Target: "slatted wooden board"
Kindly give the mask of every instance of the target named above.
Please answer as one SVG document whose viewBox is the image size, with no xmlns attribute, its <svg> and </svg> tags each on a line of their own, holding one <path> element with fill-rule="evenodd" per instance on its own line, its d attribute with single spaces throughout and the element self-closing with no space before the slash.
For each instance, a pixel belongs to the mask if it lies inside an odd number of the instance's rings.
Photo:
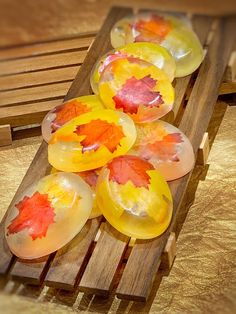
<svg viewBox="0 0 236 314">
<path fill-rule="evenodd" d="M 76 74 L 86 55 L 87 51 L 95 36 L 95 33 L 78 35 L 73 37 L 38 43 L 33 43 L 26 45 L 0 49 L 0 146 L 6 145 L 11 143 L 11 132 L 25 126 L 40 124 L 46 113 L 51 109 L 62 102 Z M 222 81 L 218 94 L 227 94 L 236 92 L 236 51 L 230 60 Z"/>
<path fill-rule="evenodd" d="M 27 283 L 44 284 L 58 288 L 71 290 L 78 286 L 80 290 L 89 293 L 108 295 L 113 289 L 118 298 L 142 301 L 147 299 L 160 264 L 160 259 L 174 225 L 177 213 L 180 207 L 191 173 L 185 176 L 169 183 L 174 201 L 173 218 L 171 224 L 164 234 L 152 240 L 136 240 L 133 246 L 129 246 L 130 239 L 117 231 L 101 218 L 88 221 L 80 233 L 66 246 L 54 254 L 36 261 L 25 261 L 15 258 L 8 249 L 3 233 L 4 218 L 0 226 L 0 272 L 4 274 L 9 272 L 10 276 Z M 192 83 L 192 75 L 175 80 L 176 99 L 174 109 L 165 119 L 178 126 L 189 138 L 196 154 L 210 120 L 217 97 L 223 75 L 234 44 L 233 34 L 236 27 L 236 22 L 234 18 L 214 18 L 196 15 L 192 17 L 193 26 L 207 52 L 204 60 L 198 71 L 193 76 L 197 76 Z M 82 65 L 67 94 L 65 100 L 90 93 L 89 74 L 98 57 L 110 50 L 109 31 L 116 21 L 130 13 L 132 9 L 115 7 L 110 12 L 87 54 Z M 13 204 L 16 198 L 28 185 L 51 171 L 47 159 L 47 146 L 44 141 L 38 151 L 17 192 L 12 201 Z M 193 85 L 187 102 L 183 101 L 190 85 Z M 125 267 L 120 265 L 125 261 Z"/>
</svg>

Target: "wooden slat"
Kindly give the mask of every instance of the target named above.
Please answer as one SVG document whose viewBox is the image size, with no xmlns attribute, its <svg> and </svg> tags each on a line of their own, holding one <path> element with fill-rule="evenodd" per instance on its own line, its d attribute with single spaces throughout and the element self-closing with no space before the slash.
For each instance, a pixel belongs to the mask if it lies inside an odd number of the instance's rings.
<svg viewBox="0 0 236 314">
<path fill-rule="evenodd" d="M 106 296 L 108 295 L 113 286 L 114 278 L 118 267 L 124 254 L 126 248 L 128 244 L 129 239 L 130 238 L 120 233 L 107 223 L 106 223 L 103 228 L 100 236 L 97 243 L 94 251 L 89 261 L 79 285 L 79 289 L 84 292 L 93 293 Z"/>
<path fill-rule="evenodd" d="M 74 49 L 85 49 L 89 47 L 93 39 L 95 34 L 89 34 L 83 37 L 66 39 L 49 42 L 37 43 L 20 46 L 11 48 L 1 49 L 0 52 L 0 61 L 4 61 L 11 59 L 17 59 L 21 58 L 37 56 L 62 51 L 66 51 Z"/>
<path fill-rule="evenodd" d="M 11 128 L 9 124 L 4 124 L 6 125 L 0 125 L 0 146 L 12 145 L 12 141 Z"/>
<path fill-rule="evenodd" d="M 110 44 L 107 38 L 109 31 L 114 23 L 126 15 L 130 13 L 130 9 L 124 9 L 112 8 L 103 26 L 98 34 L 81 67 L 79 72 L 76 77 L 74 82 L 71 87 L 66 97 L 66 99 L 84 95 L 89 94 L 90 89 L 89 78 L 90 71 L 91 71 L 95 61 L 102 55 L 110 49 Z M 47 146 L 45 142 L 43 142 L 39 149 L 20 186 L 11 204 L 13 204 L 19 192 L 25 190 L 25 181 L 29 184 L 32 183 L 45 175 L 46 171 L 47 171 L 52 167 L 48 164 L 47 155 Z M 4 260 L 0 259 L 0 270 L 1 268 L 1 263 L 5 265 L 10 264 L 11 259 L 11 255 L 5 255 Z M 0 241 L 0 251 L 5 249 L 3 248 L 4 243 Z M 2 224 L 2 230 L 0 227 L 0 232 L 3 232 L 3 222 Z M 114 267 L 114 265 L 107 265 L 107 267 Z M 76 249 L 80 250 L 79 244 Z M 43 266 L 40 271 L 43 272 Z M 65 289 L 69 286 L 65 285 Z M 73 240 L 70 244 L 73 245 Z M 20 264 L 20 261 L 15 262 Z M 114 245 L 114 251 L 116 248 Z M 74 267 L 71 265 L 71 269 Z M 21 267 L 25 267 L 25 265 Z"/>
<path fill-rule="evenodd" d="M 176 79 L 175 90 L 175 100 L 173 110 L 173 114 L 169 114 L 168 117 L 164 117 L 164 120 L 168 122 L 172 123 L 175 121 L 177 122 L 178 119 L 181 114 L 181 109 L 183 109 L 183 102 L 188 86 L 189 86 L 192 75 L 189 75 L 184 77 Z M 202 45 L 204 45 L 207 39 L 208 34 L 211 28 L 212 22 L 212 18 L 205 18 L 204 16 L 200 16 L 196 15 L 197 16 L 193 16 L 192 21 L 193 28 L 197 34 Z"/>
<path fill-rule="evenodd" d="M 219 92 L 220 95 L 229 94 L 236 93 L 236 81 L 234 82 L 223 82 L 220 87 Z"/>
<path fill-rule="evenodd" d="M 203 135 L 209 123 L 218 94 L 218 89 L 231 51 L 233 46 L 234 39 L 232 35 L 236 26 L 233 17 L 225 20 L 222 19 L 217 28 L 206 57 L 201 67 L 196 81 L 179 127 L 190 139 L 193 145 L 194 151 L 196 152 L 200 144 Z M 132 250 L 119 285 L 116 292 L 119 298 L 125 298 L 133 300 L 139 300 L 143 301 L 147 300 L 154 279 L 157 271 L 160 259 L 161 253 L 165 245 L 173 225 L 190 177 L 191 173 L 177 180 L 170 182 L 170 187 L 173 197 L 174 203 L 173 216 L 171 224 L 167 231 L 159 237 L 147 242 L 141 240 L 137 242 Z"/>
<path fill-rule="evenodd" d="M 90 249 L 100 225 L 101 217 L 97 218 L 88 220 L 84 227 L 76 237 L 67 245 L 63 248 L 57 252 L 45 279 L 45 284 L 53 287 L 65 289 L 69 290 L 73 290 L 82 273 L 86 264 L 86 260 L 87 260 Z"/>
<path fill-rule="evenodd" d="M 49 266 L 49 256 L 32 261 L 28 260 L 24 260 L 18 259 L 11 269 L 11 277 L 16 280 L 19 281 L 29 284 L 38 285 L 40 285 L 44 279 L 46 273 Z"/>
<path fill-rule="evenodd" d="M 62 53 L 43 56 L 33 57 L 28 58 L 22 61 L 21 59 L 17 60 L 4 61 L 0 65 L 0 76 L 6 75 L 10 75 L 18 73 L 22 73 L 36 71 L 46 69 L 54 68 L 58 67 L 74 65 L 78 65 L 82 63 L 86 55 L 87 50 L 80 50 L 82 51 L 70 52 L 66 52 Z"/>
<path fill-rule="evenodd" d="M 25 87 L 29 87 L 39 85 L 59 82 L 71 80 L 73 80 L 75 76 L 79 69 L 79 68 L 78 64 L 77 66 L 71 66 L 63 68 L 64 67 L 57 69 L 50 69 L 45 72 L 45 71 L 25 73 L 21 74 L 0 77 L 0 91 L 7 90 L 11 90 Z"/>
<path fill-rule="evenodd" d="M 71 81 L 68 82 L 51 84 L 42 86 L 33 87 L 24 89 L 15 90 L 13 91 L 1 92 L 0 99 L 0 107 L 2 107 L 12 105 L 22 104 L 31 102 L 35 102 L 41 100 L 47 100 L 51 98 L 59 98 L 64 97 L 71 84 Z"/>
<path fill-rule="evenodd" d="M 46 101 L 44 102 L 35 102 L 28 104 L 6 107 L 0 107 L 0 125 L 7 124 L 11 125 L 11 127 L 14 127 L 28 125 L 36 123 L 41 123 L 42 120 L 48 111 L 59 105 L 63 102 L 63 98 L 58 98 L 60 99 Z"/>
</svg>

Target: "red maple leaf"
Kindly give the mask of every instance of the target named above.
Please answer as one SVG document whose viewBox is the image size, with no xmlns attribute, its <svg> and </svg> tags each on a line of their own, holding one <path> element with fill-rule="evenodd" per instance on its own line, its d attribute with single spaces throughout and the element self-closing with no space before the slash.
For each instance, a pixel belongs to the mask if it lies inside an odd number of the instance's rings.
<svg viewBox="0 0 236 314">
<path fill-rule="evenodd" d="M 127 155 L 128 156 L 123 156 L 114 158 L 107 166 L 110 171 L 109 180 L 115 181 L 119 184 L 125 184 L 130 180 L 137 187 L 143 187 L 147 188 L 150 182 L 150 178 L 146 171 L 155 169 L 150 163 L 140 158 L 135 156 L 131 156 Z"/>
<path fill-rule="evenodd" d="M 148 160 L 152 158 L 153 157 L 157 157 L 162 160 L 165 161 L 169 160 L 172 161 L 176 162 L 180 161 L 177 155 L 177 144 L 183 142 L 182 138 L 180 133 L 173 133 L 171 134 L 165 135 L 161 141 L 157 141 L 153 143 L 150 143 L 142 145 L 141 148 L 140 153 L 142 157 Z"/>
<path fill-rule="evenodd" d="M 17 233 L 27 228 L 29 233 L 33 240 L 40 238 L 45 237 L 50 224 L 54 223 L 54 218 L 55 214 L 50 202 L 47 194 L 40 194 L 39 192 L 35 192 L 31 197 L 25 196 L 22 201 L 15 205 L 19 212 L 17 216 L 11 221 L 11 224 L 7 227 L 9 234 Z"/>
<path fill-rule="evenodd" d="M 84 180 L 84 181 L 92 187 L 95 187 L 97 182 L 98 177 L 97 170 L 87 170 L 89 171 L 85 171 L 78 173 Z"/>
<path fill-rule="evenodd" d="M 99 149 L 102 145 L 106 146 L 108 150 L 112 153 L 116 150 L 121 140 L 124 136 L 124 134 L 121 126 L 117 125 L 114 123 L 110 123 L 104 120 L 96 119 L 98 120 L 93 120 L 86 124 L 81 125 L 77 126 L 76 130 L 73 132 L 80 136 L 85 136 L 85 138 L 80 142 L 83 147 L 82 152 L 91 151 L 91 150 L 95 151 Z"/>
<path fill-rule="evenodd" d="M 51 123 L 52 134 L 54 132 L 67 122 L 80 115 L 87 112 L 92 111 L 86 106 L 87 105 L 82 103 L 75 100 L 73 100 L 66 103 L 56 107 L 54 112 L 52 112 L 56 114 L 55 118 Z"/>
<path fill-rule="evenodd" d="M 162 17 L 157 15 L 152 15 L 150 19 L 148 20 L 139 20 L 135 23 L 133 25 L 133 29 L 140 34 L 135 37 L 135 42 L 143 42 L 145 41 L 158 43 L 162 42 L 170 31 L 171 30 L 171 26 L 170 22 L 166 20 Z"/>
<path fill-rule="evenodd" d="M 116 109 L 122 109 L 124 113 L 136 114 L 140 105 L 143 105 L 147 107 L 159 107 L 163 102 L 162 97 L 160 93 L 152 90 L 155 86 L 157 81 L 148 75 L 139 80 L 134 77 L 132 77 L 125 82 L 125 83 L 115 96 L 113 96 L 113 101 L 114 99 Z"/>
</svg>

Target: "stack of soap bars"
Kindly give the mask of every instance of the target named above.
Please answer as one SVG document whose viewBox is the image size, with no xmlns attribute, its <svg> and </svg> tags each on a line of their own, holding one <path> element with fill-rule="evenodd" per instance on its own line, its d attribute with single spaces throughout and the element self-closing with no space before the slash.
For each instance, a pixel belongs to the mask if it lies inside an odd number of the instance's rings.
<svg viewBox="0 0 236 314">
<path fill-rule="evenodd" d="M 38 258 L 49 254 L 59 249 L 73 239 L 81 230 L 87 220 L 103 215 L 110 224 L 120 232 L 128 236 L 139 239 L 151 239 L 163 233 L 169 225 L 172 217 L 173 202 L 167 181 L 174 180 L 187 174 L 194 167 L 194 154 L 190 141 L 179 129 L 159 119 L 172 110 L 175 97 L 172 82 L 174 78 L 189 75 L 199 67 L 204 56 L 200 42 L 187 21 L 170 15 L 149 13 L 126 17 L 115 24 L 111 32 L 111 42 L 114 49 L 98 60 L 92 71 L 90 80 L 94 95 L 87 95 L 70 100 L 56 107 L 47 114 L 42 123 L 42 136 L 48 144 L 48 161 L 53 167 L 50 175 L 44 177 L 27 188 L 18 198 L 9 211 L 5 223 L 5 236 L 10 249 L 16 256 L 26 259 Z"/>
</svg>

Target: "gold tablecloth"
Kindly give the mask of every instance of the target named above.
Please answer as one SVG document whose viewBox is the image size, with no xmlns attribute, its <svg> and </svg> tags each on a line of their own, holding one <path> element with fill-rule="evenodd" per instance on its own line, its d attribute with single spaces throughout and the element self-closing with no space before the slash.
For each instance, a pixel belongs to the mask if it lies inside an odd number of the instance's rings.
<svg viewBox="0 0 236 314">
<path fill-rule="evenodd" d="M 83 313 L 203 313 L 236 314 L 236 177 L 236 138 L 235 134 L 236 118 L 236 107 L 228 107 L 224 104 L 218 104 L 210 130 L 211 140 L 218 127 L 218 122 L 225 110 L 225 115 L 213 144 L 208 161 L 209 167 L 197 167 L 192 179 L 179 216 L 177 231 L 179 235 L 177 245 L 177 256 L 172 269 L 168 277 L 163 277 L 161 284 L 158 276 L 149 301 L 145 304 L 121 301 L 112 296 L 108 300 L 97 297 L 85 296 L 81 293 L 67 293 L 47 287 L 39 288 L 27 286 L 2 278 L 0 282 L 0 312 L 5 314 L 12 313 L 46 313 L 50 314 L 78 312 Z M 40 143 L 42 138 L 36 137 L 14 142 L 12 147 L 0 149 L 0 216 L 2 217 L 6 209 L 29 165 Z M 186 209 L 192 203 L 188 213 Z M 193 196 L 196 189 L 195 200 Z"/>
</svg>

